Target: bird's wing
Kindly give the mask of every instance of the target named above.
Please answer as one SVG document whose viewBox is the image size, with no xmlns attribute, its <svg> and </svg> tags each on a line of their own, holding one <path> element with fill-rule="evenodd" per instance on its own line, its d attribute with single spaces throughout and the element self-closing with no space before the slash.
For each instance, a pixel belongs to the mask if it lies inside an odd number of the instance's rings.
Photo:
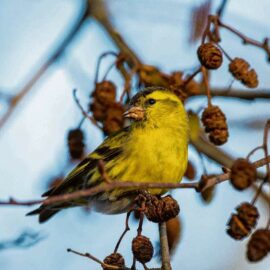
<svg viewBox="0 0 270 270">
<path fill-rule="evenodd" d="M 123 152 L 124 146 L 129 134 L 129 129 L 125 128 L 120 131 L 115 133 L 107 138 L 95 151 L 91 153 L 83 160 L 68 174 L 63 183 L 56 187 L 44 193 L 42 196 L 49 196 L 72 192 L 81 189 L 88 188 L 95 185 L 102 180 L 98 171 L 97 167 L 99 160 L 104 161 L 106 169 L 106 165 L 109 161 L 116 160 Z"/>
</svg>

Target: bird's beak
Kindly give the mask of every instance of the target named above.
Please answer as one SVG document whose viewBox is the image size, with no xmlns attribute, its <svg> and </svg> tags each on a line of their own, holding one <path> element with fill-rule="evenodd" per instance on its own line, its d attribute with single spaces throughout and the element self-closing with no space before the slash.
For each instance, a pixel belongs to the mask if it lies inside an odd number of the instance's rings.
<svg viewBox="0 0 270 270">
<path fill-rule="evenodd" d="M 122 115 L 126 118 L 133 119 L 133 120 L 138 121 L 144 119 L 145 113 L 144 109 L 138 106 L 133 106 Z"/>
</svg>

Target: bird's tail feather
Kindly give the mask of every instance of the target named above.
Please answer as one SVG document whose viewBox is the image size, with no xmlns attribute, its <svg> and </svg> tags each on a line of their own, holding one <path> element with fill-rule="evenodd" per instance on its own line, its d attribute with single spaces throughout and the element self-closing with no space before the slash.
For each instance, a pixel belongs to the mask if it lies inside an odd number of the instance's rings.
<svg viewBox="0 0 270 270">
<path fill-rule="evenodd" d="M 37 209 L 26 214 L 28 216 L 35 215 L 39 215 L 39 222 L 42 223 L 46 222 L 48 220 L 59 211 L 60 211 L 60 209 L 56 209 L 49 207 L 42 206 Z"/>
</svg>

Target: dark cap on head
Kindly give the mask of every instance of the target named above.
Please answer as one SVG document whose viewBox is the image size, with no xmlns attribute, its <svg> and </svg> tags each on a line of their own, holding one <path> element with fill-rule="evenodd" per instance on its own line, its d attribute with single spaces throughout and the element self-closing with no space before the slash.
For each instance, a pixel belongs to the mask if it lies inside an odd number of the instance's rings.
<svg viewBox="0 0 270 270">
<path fill-rule="evenodd" d="M 137 102 L 142 96 L 145 97 L 155 91 L 169 91 L 169 90 L 163 87 L 153 86 L 154 87 L 149 87 L 145 88 L 137 93 L 138 94 L 134 95 L 129 104 L 131 105 L 131 106 L 136 104 Z"/>
</svg>

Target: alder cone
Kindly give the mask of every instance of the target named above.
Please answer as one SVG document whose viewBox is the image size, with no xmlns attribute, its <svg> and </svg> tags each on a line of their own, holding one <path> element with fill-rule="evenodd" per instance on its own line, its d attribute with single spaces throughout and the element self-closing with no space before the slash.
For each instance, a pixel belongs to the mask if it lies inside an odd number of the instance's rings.
<svg viewBox="0 0 270 270">
<path fill-rule="evenodd" d="M 247 249 L 247 257 L 249 261 L 254 262 L 260 261 L 262 259 L 270 252 L 270 230 L 264 229 L 259 229 L 253 233 L 248 244 Z"/>
<path fill-rule="evenodd" d="M 218 47 L 217 47 L 212 43 L 205 43 L 201 45 L 200 45 L 197 51 L 197 54 L 200 61 L 202 65 L 208 69 L 217 69 L 222 65 L 223 59 L 222 53 Z"/>
<path fill-rule="evenodd" d="M 251 70 L 247 72 L 245 76 L 243 77 L 242 82 L 243 84 L 249 88 L 255 88 L 257 87 L 259 83 L 257 74 L 255 70 L 253 69 L 251 69 Z"/>
<path fill-rule="evenodd" d="M 125 261 L 122 255 L 118 253 L 112 253 L 112 254 L 106 257 L 103 261 L 106 265 L 107 264 L 113 266 L 117 266 L 124 269 L 125 265 Z M 103 265 L 103 270 L 110 270 L 113 268 L 105 267 Z"/>
<path fill-rule="evenodd" d="M 195 80 L 190 80 L 186 85 L 185 82 L 183 79 L 183 73 L 179 71 L 177 71 L 172 73 L 171 73 L 169 78 L 168 81 L 169 85 L 169 89 L 176 95 L 177 95 L 182 102 L 186 102 L 184 101 L 190 96 L 198 95 L 200 92 L 201 91 L 200 86 Z"/>
<path fill-rule="evenodd" d="M 103 81 L 101 82 L 96 84 L 96 85 L 95 89 L 92 95 L 97 101 L 104 105 L 109 105 L 109 104 L 114 102 L 116 98 L 116 87 L 114 83 L 110 81 Z"/>
<path fill-rule="evenodd" d="M 160 199 L 153 196 L 150 201 L 149 200 L 146 204 L 146 209 L 145 214 L 148 219 L 149 220 L 153 222 L 158 223 L 165 222 L 175 217 L 179 214 L 180 210 L 179 206 L 176 200 L 175 200 L 169 195 Z"/>
<path fill-rule="evenodd" d="M 84 153 L 84 147 L 85 145 L 83 139 L 84 141 L 84 135 L 81 129 L 70 129 L 68 133 L 68 147 L 71 158 L 75 159 L 79 159 L 83 157 Z"/>
<path fill-rule="evenodd" d="M 238 190 L 243 190 L 251 186 L 251 185 L 256 179 L 256 167 L 246 159 L 240 158 L 233 163 L 233 164 L 231 168 L 231 172 L 230 181 L 233 186 Z"/>
<path fill-rule="evenodd" d="M 169 195 L 163 198 L 162 197 L 163 204 L 164 202 L 162 217 L 164 222 L 169 220 L 175 217 L 179 214 L 180 210 L 178 202 Z"/>
<path fill-rule="evenodd" d="M 210 134 L 209 135 L 209 139 L 213 144 L 217 145 L 221 145 L 227 142 L 229 136 L 227 123 L 225 114 L 223 113 L 221 109 L 217 106 L 210 105 L 203 111 L 202 118 L 202 122 L 205 128 L 205 132 Z"/>
<path fill-rule="evenodd" d="M 154 250 L 153 246 L 151 242 L 147 237 L 140 235 L 136 237 L 135 237 L 132 242 L 132 251 L 134 256 L 139 262 L 143 263 L 143 264 L 148 262 L 152 259 Z"/>
<path fill-rule="evenodd" d="M 258 211 L 256 207 L 247 202 L 245 202 L 236 208 L 237 214 L 233 214 L 230 219 L 227 225 L 228 225 L 227 233 L 233 238 L 237 240 L 241 240 L 250 234 L 251 230 L 256 226 L 259 215 Z"/>
<path fill-rule="evenodd" d="M 103 103 L 101 103 L 94 99 L 93 103 L 91 103 L 89 107 L 89 111 L 90 111 L 93 113 L 93 117 L 98 121 L 104 121 L 106 117 L 106 112 L 107 106 L 102 104 Z"/>
<path fill-rule="evenodd" d="M 123 127 L 124 121 L 123 115 L 124 111 L 124 107 L 123 106 L 121 103 L 112 103 L 108 108 L 106 112 L 106 117 L 103 123 L 103 130 L 105 133 L 106 134 L 110 134 L 119 130 Z"/>
<path fill-rule="evenodd" d="M 258 80 L 256 71 L 254 69 L 250 69 L 250 64 L 245 60 L 241 58 L 234 58 L 229 65 L 229 72 L 232 74 L 234 78 L 240 81 L 246 86 L 250 88 L 254 88 L 258 86 L 259 83 Z"/>
</svg>

